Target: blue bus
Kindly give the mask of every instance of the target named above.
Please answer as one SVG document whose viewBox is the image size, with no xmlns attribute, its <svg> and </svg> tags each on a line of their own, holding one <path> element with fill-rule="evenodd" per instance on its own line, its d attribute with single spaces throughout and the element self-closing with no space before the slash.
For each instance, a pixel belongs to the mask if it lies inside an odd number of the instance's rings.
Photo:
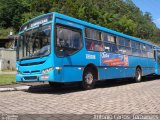
<svg viewBox="0 0 160 120">
<path fill-rule="evenodd" d="M 76 82 L 81 82 L 84 89 L 92 89 L 97 81 L 110 79 L 127 78 L 133 77 L 136 82 L 140 82 L 143 76 L 154 74 L 160 74 L 160 54 L 159 47 L 149 42 L 118 32 L 99 26 L 68 16 L 59 13 L 53 12 L 35 18 L 26 23 L 20 28 L 19 35 L 18 45 L 17 50 L 17 59 L 16 66 L 17 70 L 16 79 L 17 82 L 43 82 L 47 81 L 52 86 L 57 86 L 61 83 Z"/>
</svg>

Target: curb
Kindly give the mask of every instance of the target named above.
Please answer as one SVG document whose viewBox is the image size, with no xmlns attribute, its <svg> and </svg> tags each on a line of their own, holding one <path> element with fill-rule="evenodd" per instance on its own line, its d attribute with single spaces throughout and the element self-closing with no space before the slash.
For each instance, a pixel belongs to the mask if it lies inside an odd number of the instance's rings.
<svg viewBox="0 0 160 120">
<path fill-rule="evenodd" d="M 25 91 L 29 89 L 31 87 L 29 86 L 18 86 L 20 87 L 8 88 L 0 88 L 0 92 L 4 92 L 13 91 Z"/>
</svg>

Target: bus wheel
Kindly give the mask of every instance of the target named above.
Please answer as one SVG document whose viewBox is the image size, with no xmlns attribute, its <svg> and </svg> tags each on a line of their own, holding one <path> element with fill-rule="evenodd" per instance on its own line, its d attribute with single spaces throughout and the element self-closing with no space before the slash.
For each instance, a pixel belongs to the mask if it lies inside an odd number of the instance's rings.
<svg viewBox="0 0 160 120">
<path fill-rule="evenodd" d="M 135 82 L 140 82 L 142 79 L 142 72 L 140 68 L 137 68 L 135 72 Z"/>
<path fill-rule="evenodd" d="M 92 69 L 88 68 L 84 71 L 83 80 L 83 84 L 82 82 L 83 89 L 88 90 L 94 88 L 96 80 L 96 76 L 94 75 L 94 71 Z"/>
<path fill-rule="evenodd" d="M 49 85 L 54 88 L 61 88 L 62 86 L 62 84 L 60 83 L 53 82 L 49 82 Z"/>
</svg>

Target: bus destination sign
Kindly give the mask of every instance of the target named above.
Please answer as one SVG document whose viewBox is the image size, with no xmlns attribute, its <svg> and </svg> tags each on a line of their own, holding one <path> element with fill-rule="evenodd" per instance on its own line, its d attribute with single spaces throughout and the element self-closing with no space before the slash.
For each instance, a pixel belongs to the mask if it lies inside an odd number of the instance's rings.
<svg viewBox="0 0 160 120">
<path fill-rule="evenodd" d="M 31 27 L 37 26 L 44 23 L 48 22 L 52 20 L 52 14 L 48 14 L 50 15 L 46 15 L 36 19 L 22 26 L 20 30 L 21 31 L 25 30 Z"/>
<path fill-rule="evenodd" d="M 30 28 L 31 27 L 37 26 L 46 22 L 48 22 L 48 19 L 46 18 L 44 19 L 41 20 L 41 19 L 34 22 L 30 24 Z"/>
</svg>

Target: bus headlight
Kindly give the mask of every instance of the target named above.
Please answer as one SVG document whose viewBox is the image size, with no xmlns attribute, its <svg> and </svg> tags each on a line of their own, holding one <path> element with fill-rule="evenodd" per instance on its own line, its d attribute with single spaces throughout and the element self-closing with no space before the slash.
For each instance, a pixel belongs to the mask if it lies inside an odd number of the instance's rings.
<svg viewBox="0 0 160 120">
<path fill-rule="evenodd" d="M 42 70 L 42 73 L 45 74 L 53 70 L 55 68 L 52 67 Z"/>
</svg>

